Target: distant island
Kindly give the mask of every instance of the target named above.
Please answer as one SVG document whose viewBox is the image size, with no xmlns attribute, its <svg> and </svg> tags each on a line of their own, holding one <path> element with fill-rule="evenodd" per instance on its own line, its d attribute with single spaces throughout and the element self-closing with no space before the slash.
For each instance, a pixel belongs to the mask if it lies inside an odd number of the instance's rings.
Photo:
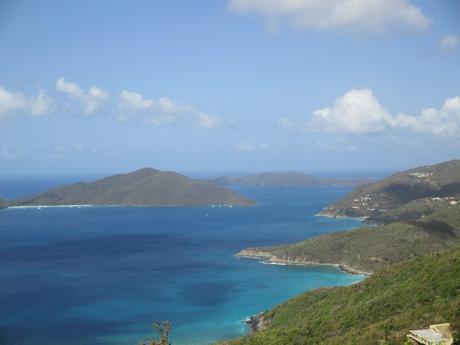
<svg viewBox="0 0 460 345">
<path fill-rule="evenodd" d="M 132 206 L 189 206 L 212 205 L 230 205 L 249 206 L 255 202 L 226 188 L 210 182 L 192 179 L 174 172 L 157 170 L 152 168 L 144 168 L 130 173 L 114 175 L 90 183 L 79 183 L 53 188 L 40 194 L 8 202 L 6 206 L 33 206 L 82 205 L 109 205 Z"/>
<path fill-rule="evenodd" d="M 276 172 L 268 173 L 264 173 L 239 176 L 223 176 L 212 179 L 211 181 L 221 185 L 231 185 L 267 187 L 301 187 L 324 186 L 357 186 L 372 182 L 370 179 L 349 179 L 323 178 L 315 177 L 308 174 L 297 172 Z"/>
</svg>

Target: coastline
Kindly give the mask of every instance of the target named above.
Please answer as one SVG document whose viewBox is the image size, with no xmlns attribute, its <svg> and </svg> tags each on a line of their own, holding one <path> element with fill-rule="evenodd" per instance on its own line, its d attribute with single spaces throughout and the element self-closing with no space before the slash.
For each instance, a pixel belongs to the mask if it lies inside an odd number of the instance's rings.
<svg viewBox="0 0 460 345">
<path fill-rule="evenodd" d="M 84 204 L 78 205 L 80 204 L 76 204 L 72 205 L 37 205 L 17 206 L 9 206 L 4 208 L 7 209 L 36 209 L 55 208 L 81 208 L 102 207 L 122 207 L 119 205 L 100 205 Z"/>
<path fill-rule="evenodd" d="M 351 216 L 341 215 L 334 213 L 329 213 L 321 211 L 314 216 L 327 218 L 334 219 L 351 219 L 358 220 L 362 222 L 365 222 L 370 218 L 366 216 L 357 217 L 359 216 L 353 217 Z"/>
<path fill-rule="evenodd" d="M 259 250 L 243 249 L 234 256 L 240 258 L 250 259 L 257 260 L 263 260 L 259 263 L 266 264 L 280 265 L 297 266 L 331 266 L 336 268 L 340 270 L 345 273 L 363 276 L 367 277 L 372 275 L 372 272 L 363 271 L 352 267 L 346 264 L 340 263 L 323 263 L 315 261 L 309 261 L 288 259 L 280 258 L 270 253 Z"/>
<path fill-rule="evenodd" d="M 144 208 L 165 208 L 188 207 L 199 207 L 222 208 L 229 208 L 248 207 L 252 207 L 253 205 L 226 204 L 216 204 L 194 205 L 128 205 L 106 204 L 63 204 L 61 205 L 17 205 L 2 207 L 0 209 L 32 209 L 55 208 L 78 208 L 101 207 L 121 207 Z"/>
</svg>

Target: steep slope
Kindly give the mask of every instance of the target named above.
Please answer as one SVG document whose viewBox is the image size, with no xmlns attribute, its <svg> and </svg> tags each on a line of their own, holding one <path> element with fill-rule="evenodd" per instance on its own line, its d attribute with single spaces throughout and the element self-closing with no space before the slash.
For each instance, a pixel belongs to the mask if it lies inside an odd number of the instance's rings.
<svg viewBox="0 0 460 345">
<path fill-rule="evenodd" d="M 345 287 L 323 288 L 305 293 L 262 314 L 259 318 L 259 323 L 264 325 L 266 329 L 237 340 L 226 342 L 227 345 L 277 345 L 281 344 L 298 345 L 352 345 L 403 344 L 409 329 L 418 329 L 434 323 L 450 322 L 454 331 L 454 337 L 458 340 L 460 327 L 460 248 L 441 253 L 419 257 L 417 259 L 390 267 L 357 284 Z"/>
<path fill-rule="evenodd" d="M 375 227 L 367 227 L 319 236 L 298 243 L 268 248 L 247 248 L 236 255 L 251 258 L 262 258 L 269 261 L 303 264 L 313 263 L 338 265 L 345 270 L 360 273 L 370 273 L 375 272 L 389 265 L 428 253 L 445 249 L 460 245 L 460 205 L 445 204 L 430 215 L 413 220 L 402 221 Z"/>
<path fill-rule="evenodd" d="M 66 205 L 73 204 L 112 205 L 143 206 L 165 206 L 221 204 L 240 205 L 251 205 L 251 201 L 225 188 L 209 182 L 191 179 L 183 175 L 167 171 L 161 171 L 150 168 L 144 168 L 131 173 L 115 175 L 88 183 L 79 183 L 55 188 L 35 196 L 15 201 L 14 205 Z"/>
<path fill-rule="evenodd" d="M 458 196 L 460 193 L 460 160 L 454 160 L 430 166 L 420 167 L 403 172 L 397 173 L 377 182 L 361 186 L 341 200 L 325 208 L 322 212 L 323 215 L 335 217 L 336 216 L 368 217 L 371 219 L 377 219 L 384 214 L 402 206 L 414 200 L 429 197 L 443 197 Z"/>
<path fill-rule="evenodd" d="M 265 173 L 240 176 L 223 176 L 210 180 L 221 185 L 261 186 L 282 187 L 295 186 L 300 187 L 336 185 L 351 186 L 355 186 L 370 182 L 369 180 L 363 179 L 345 179 L 323 178 L 318 178 L 304 173 L 294 172 L 281 172 L 277 173 Z"/>
</svg>

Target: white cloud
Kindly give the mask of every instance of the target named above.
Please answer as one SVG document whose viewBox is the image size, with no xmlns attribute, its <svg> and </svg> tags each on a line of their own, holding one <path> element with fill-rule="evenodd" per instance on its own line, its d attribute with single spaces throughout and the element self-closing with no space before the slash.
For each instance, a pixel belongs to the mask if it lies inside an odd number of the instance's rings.
<svg viewBox="0 0 460 345">
<path fill-rule="evenodd" d="M 261 142 L 243 141 L 239 141 L 235 146 L 237 150 L 242 151 L 250 152 L 251 151 L 256 151 L 265 150 L 269 148 L 269 145 L 265 142 Z"/>
<path fill-rule="evenodd" d="M 27 101 L 23 94 L 18 92 L 11 92 L 0 86 L 0 120 L 4 120 L 14 116 L 16 112 L 24 110 L 27 108 Z"/>
<path fill-rule="evenodd" d="M 56 82 L 56 90 L 65 94 L 69 97 L 78 100 L 82 105 L 84 114 L 92 114 L 96 112 L 102 105 L 108 101 L 110 97 L 109 93 L 94 86 L 90 88 L 88 92 L 84 92 L 77 84 L 70 82 L 65 81 L 64 77 L 60 77 Z"/>
<path fill-rule="evenodd" d="M 451 136 L 460 135 L 460 97 L 451 98 L 446 100 L 440 109 L 430 108 L 423 109 L 418 115 L 411 115 L 400 113 L 393 115 L 385 108 L 380 103 L 369 89 L 350 90 L 337 100 L 332 106 L 314 111 L 311 119 L 302 127 L 309 131 L 319 131 L 333 133 L 358 134 L 368 134 L 386 131 L 391 129 L 402 130 L 408 130 L 419 133 L 424 133 L 442 136 Z"/>
<path fill-rule="evenodd" d="M 443 136 L 454 136 L 460 134 L 460 97 L 457 96 L 446 100 L 440 109 L 430 108 L 423 109 L 419 115 L 408 115 L 400 113 L 393 117 L 390 124 L 394 127 L 405 128 L 418 132 L 427 133 Z"/>
<path fill-rule="evenodd" d="M 81 98 L 85 96 L 82 90 L 77 84 L 65 81 L 64 77 L 60 77 L 56 82 L 56 87 L 57 91 L 62 92 L 66 94 L 71 97 L 77 98 Z"/>
<path fill-rule="evenodd" d="M 439 43 L 439 45 L 442 51 L 446 53 L 451 53 L 457 49 L 457 48 L 460 44 L 460 36 L 455 34 L 449 34 L 451 35 L 446 35 L 442 37 Z"/>
<path fill-rule="evenodd" d="M 330 132 L 343 132 L 357 134 L 364 134 L 382 131 L 388 123 L 390 119 L 390 115 L 386 109 L 382 107 L 378 101 L 374 96 L 371 90 L 367 89 L 361 89 L 359 90 L 351 90 L 337 100 L 333 106 L 314 111 L 312 120 L 310 125 L 313 129 L 318 128 Z"/>
<path fill-rule="evenodd" d="M 285 116 L 280 118 L 279 118 L 277 122 L 278 127 L 284 129 L 295 129 L 296 125 L 296 123 L 287 117 Z"/>
<path fill-rule="evenodd" d="M 143 122 L 157 127 L 162 125 L 192 121 L 196 127 L 208 129 L 212 129 L 218 127 L 221 123 L 220 117 L 199 110 L 190 105 L 181 103 L 168 97 L 160 97 L 156 99 L 145 98 L 141 93 L 123 90 L 118 97 L 118 105 L 121 112 L 120 119 L 125 120 L 131 117 L 139 117 Z"/>
<path fill-rule="evenodd" d="M 85 114 L 91 114 L 97 111 L 100 106 L 108 101 L 110 97 L 110 95 L 105 91 L 93 86 L 94 87 L 91 87 L 86 97 L 86 106 L 84 110 Z"/>
<path fill-rule="evenodd" d="M 28 98 L 20 92 L 9 91 L 0 85 L 0 121 L 11 118 L 20 113 L 27 113 L 31 115 L 45 115 L 51 111 L 51 100 L 42 89 L 38 92 L 37 96 Z"/>
<path fill-rule="evenodd" d="M 124 90 L 119 94 L 118 98 L 120 107 L 125 110 L 134 111 L 148 109 L 153 106 L 153 99 L 145 99 L 143 95 L 139 93 Z"/>
<path fill-rule="evenodd" d="M 217 116 L 203 112 L 199 111 L 196 114 L 198 121 L 196 124 L 197 127 L 208 129 L 212 129 L 218 127 L 221 123 L 220 119 Z"/>
<path fill-rule="evenodd" d="M 193 126 L 205 129 L 214 129 L 225 123 L 232 123 L 231 119 L 225 122 L 218 116 L 202 110 L 196 107 L 167 97 L 147 98 L 137 92 L 122 90 L 115 101 L 109 102 L 110 96 L 106 91 L 94 86 L 85 91 L 76 84 L 65 80 L 62 76 L 56 82 L 56 90 L 77 102 L 81 111 L 85 114 L 94 114 L 104 105 L 120 120 L 127 120 L 134 119 L 143 123 L 158 127 L 168 124 L 176 124 Z M 49 113 L 60 105 L 53 100 L 42 89 L 34 97 L 26 97 L 23 93 L 10 91 L 0 85 L 0 121 L 11 118 L 22 113 L 28 113 L 33 116 L 39 116 Z M 71 107 L 76 105 L 71 103 Z"/>
<path fill-rule="evenodd" d="M 257 15 L 263 17 L 270 28 L 276 28 L 280 23 L 285 23 L 295 30 L 346 30 L 356 32 L 380 32 L 393 27 L 424 28 L 430 25 L 430 20 L 425 16 L 420 8 L 414 5 L 408 0 L 229 0 L 228 4 L 230 9 L 236 13 L 244 15 Z"/>
<path fill-rule="evenodd" d="M 52 110 L 52 102 L 50 97 L 42 90 L 40 90 L 36 97 L 34 97 L 29 101 L 30 111 L 32 115 L 39 116 L 44 115 L 48 113 Z"/>
</svg>

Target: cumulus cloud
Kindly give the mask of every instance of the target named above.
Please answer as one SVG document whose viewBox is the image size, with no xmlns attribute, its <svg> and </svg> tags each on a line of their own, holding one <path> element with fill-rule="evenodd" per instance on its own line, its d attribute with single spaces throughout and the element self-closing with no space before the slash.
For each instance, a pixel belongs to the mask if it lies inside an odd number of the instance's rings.
<svg viewBox="0 0 460 345">
<path fill-rule="evenodd" d="M 357 134 L 364 134 L 382 131 L 390 120 L 391 116 L 386 109 L 382 107 L 378 100 L 374 96 L 371 90 L 367 89 L 362 89 L 358 90 L 351 90 L 337 100 L 332 106 L 314 111 L 312 120 L 310 124 L 313 128 L 318 128 L 330 132 L 343 132 Z"/>
<path fill-rule="evenodd" d="M 39 116 L 47 114 L 52 110 L 52 101 L 50 97 L 42 90 L 40 90 L 36 96 L 30 99 L 29 103 L 31 115 Z"/>
<path fill-rule="evenodd" d="M 237 150 L 242 151 L 250 152 L 251 151 L 258 151 L 265 150 L 269 148 L 269 145 L 265 142 L 242 141 L 239 141 L 235 146 Z"/>
<path fill-rule="evenodd" d="M 444 136 L 451 136 L 460 135 L 460 97 L 454 97 L 446 100 L 440 109 L 432 108 L 426 108 L 416 115 L 400 113 L 392 114 L 384 107 L 380 103 L 370 89 L 358 89 L 349 91 L 341 97 L 331 106 L 314 111 L 311 119 L 307 123 L 303 125 L 304 129 L 310 131 L 319 131 L 333 133 L 356 134 L 368 134 L 381 132 L 393 129 L 400 130 L 408 130 L 413 132 Z"/>
<path fill-rule="evenodd" d="M 457 49 L 460 44 L 460 36 L 455 34 L 449 34 L 451 35 L 446 35 L 442 37 L 439 43 L 439 45 L 441 49 L 444 53 L 451 53 Z"/>
<path fill-rule="evenodd" d="M 27 103 L 26 99 L 22 93 L 16 92 L 11 92 L 0 86 L 0 119 L 6 119 L 13 116 L 17 112 L 26 109 L 26 105 Z"/>
<path fill-rule="evenodd" d="M 145 99 L 143 95 L 139 93 L 124 90 L 118 95 L 119 103 L 120 107 L 131 111 L 135 111 L 147 109 L 151 108 L 153 105 L 153 99 Z"/>
<path fill-rule="evenodd" d="M 37 116 L 49 113 L 52 109 L 51 104 L 51 100 L 42 89 L 41 89 L 35 97 L 26 97 L 20 92 L 10 91 L 1 86 L 0 87 L 0 121 L 11 118 L 20 113 L 28 114 Z"/>
<path fill-rule="evenodd" d="M 99 88 L 94 86 L 89 89 L 88 92 L 83 91 L 77 84 L 70 82 L 65 81 L 64 77 L 60 77 L 56 82 L 56 90 L 65 94 L 69 97 L 75 99 L 81 103 L 83 107 L 83 113 L 88 115 L 96 112 L 102 105 L 108 101 L 110 97 L 109 93 Z"/>
<path fill-rule="evenodd" d="M 136 117 L 141 118 L 143 122 L 157 127 L 162 125 L 192 121 L 195 126 L 200 128 L 211 129 L 218 127 L 221 123 L 220 117 L 199 110 L 193 106 L 179 102 L 167 97 L 160 97 L 156 99 L 151 98 L 147 98 L 141 94 L 136 92 L 123 90 L 118 96 L 118 106 L 121 112 L 120 119 L 125 120 L 131 117 Z"/>
<path fill-rule="evenodd" d="M 423 109 L 419 115 L 414 115 L 398 114 L 391 119 L 390 125 L 394 127 L 405 128 L 419 132 L 437 135 L 451 136 L 460 135 L 460 97 L 458 96 L 446 100 L 440 109 L 430 108 Z"/>
<path fill-rule="evenodd" d="M 275 28 L 280 24 L 285 23 L 294 30 L 346 30 L 356 32 L 380 32 L 393 27 L 404 27 L 414 29 L 424 28 L 430 25 L 430 20 L 425 15 L 420 8 L 414 5 L 408 0 L 229 0 L 228 5 L 233 12 L 244 15 L 255 15 L 263 17 L 270 28 Z"/>
<path fill-rule="evenodd" d="M 115 100 L 110 101 L 110 95 L 105 91 L 95 86 L 85 90 L 75 83 L 66 81 L 63 76 L 56 81 L 55 87 L 58 92 L 77 102 L 77 107 L 83 114 L 95 114 L 104 106 L 112 115 L 120 120 L 129 120 L 133 119 L 156 127 L 171 124 L 187 125 L 205 129 L 213 129 L 228 123 L 233 123 L 231 119 L 224 121 L 218 116 L 200 109 L 187 103 L 183 103 L 168 97 L 148 98 L 140 93 L 124 90 L 119 93 Z M 41 89 L 35 96 L 27 97 L 23 93 L 8 90 L 0 85 L 0 121 L 11 118 L 22 113 L 27 113 L 32 116 L 41 116 L 47 114 L 56 109 L 65 109 L 58 99 L 53 100 Z M 72 109 L 76 104 L 71 104 Z"/>
</svg>

